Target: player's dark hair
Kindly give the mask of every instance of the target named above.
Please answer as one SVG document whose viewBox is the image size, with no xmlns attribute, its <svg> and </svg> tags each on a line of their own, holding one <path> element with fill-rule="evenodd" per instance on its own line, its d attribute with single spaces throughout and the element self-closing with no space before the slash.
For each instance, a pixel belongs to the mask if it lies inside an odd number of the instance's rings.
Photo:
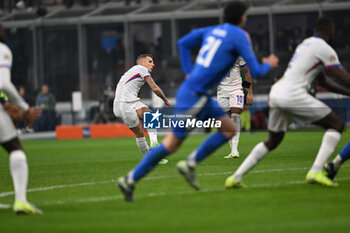
<svg viewBox="0 0 350 233">
<path fill-rule="evenodd" d="M 242 15 L 246 12 L 248 8 L 247 7 L 244 3 L 239 1 L 235 1 L 228 4 L 224 9 L 224 21 L 235 25 L 238 25 L 241 19 Z"/>
<path fill-rule="evenodd" d="M 151 57 L 153 60 L 153 55 L 151 54 L 142 54 L 138 56 L 136 60 L 136 63 L 140 62 L 138 61 L 140 60 L 147 57 Z"/>
<path fill-rule="evenodd" d="M 0 42 L 5 43 L 6 39 L 6 35 L 4 27 L 3 28 L 2 24 L 0 24 Z"/>
<path fill-rule="evenodd" d="M 313 28 L 315 33 L 321 35 L 329 35 L 334 29 L 334 23 L 332 19 L 327 17 L 322 17 L 318 19 L 318 20 L 315 24 Z"/>
</svg>

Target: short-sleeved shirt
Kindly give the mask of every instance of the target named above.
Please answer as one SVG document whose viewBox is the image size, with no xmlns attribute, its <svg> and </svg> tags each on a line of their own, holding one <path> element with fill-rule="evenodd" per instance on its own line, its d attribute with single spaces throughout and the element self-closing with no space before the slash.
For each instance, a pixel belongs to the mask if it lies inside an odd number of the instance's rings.
<svg viewBox="0 0 350 233">
<path fill-rule="evenodd" d="M 243 89 L 242 88 L 242 82 L 241 71 L 240 73 L 241 67 L 242 67 L 246 65 L 246 63 L 242 57 L 238 57 L 236 61 L 232 67 L 229 72 L 219 85 L 217 91 L 217 96 L 230 97 L 235 90 Z"/>
<path fill-rule="evenodd" d="M 6 68 L 11 69 L 12 63 L 12 53 L 8 46 L 3 43 L 0 43 L 0 68 Z"/>
<path fill-rule="evenodd" d="M 25 111 L 29 109 L 28 105 L 19 94 L 15 87 L 14 86 L 11 81 L 11 75 L 12 57 L 12 53 L 11 51 L 6 44 L 0 42 L 0 90 L 4 92 L 8 98 L 8 101 L 13 104 L 14 104 L 19 107 L 23 110 Z"/>
<path fill-rule="evenodd" d="M 297 92 L 307 92 L 311 84 L 316 77 L 325 69 L 335 66 L 341 66 L 337 54 L 333 48 L 329 45 L 321 37 L 313 36 L 306 39 L 297 47 L 293 56 L 289 63 L 288 67 L 283 76 L 275 85 L 284 90 L 290 92 L 290 91 Z"/>
<path fill-rule="evenodd" d="M 144 85 L 146 77 L 151 77 L 150 73 L 148 72 L 147 68 L 141 65 L 135 65 L 130 69 L 123 75 L 118 83 L 115 94 L 115 101 L 126 102 L 134 102 L 138 100 L 139 100 L 138 95 L 140 88 Z"/>
</svg>

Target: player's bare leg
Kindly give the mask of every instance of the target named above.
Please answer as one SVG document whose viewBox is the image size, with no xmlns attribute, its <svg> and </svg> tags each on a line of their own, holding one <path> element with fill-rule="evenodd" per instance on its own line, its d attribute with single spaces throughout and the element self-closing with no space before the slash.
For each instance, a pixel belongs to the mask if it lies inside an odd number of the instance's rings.
<svg viewBox="0 0 350 233">
<path fill-rule="evenodd" d="M 239 156 L 238 148 L 240 133 L 240 123 L 241 125 L 240 118 L 240 114 L 242 111 L 242 109 L 238 108 L 232 107 L 230 111 L 228 113 L 236 129 L 236 133 L 229 141 L 229 143 L 231 150 L 230 154 L 224 157 L 225 158 L 238 158 Z"/>
<path fill-rule="evenodd" d="M 285 132 L 275 132 L 269 131 L 269 135 L 267 139 L 263 142 L 258 143 L 253 149 L 244 161 L 232 176 L 229 176 L 226 180 L 225 184 L 226 188 L 238 188 L 242 187 L 241 181 L 242 181 L 244 175 L 250 170 L 263 158 L 272 150 L 276 148 L 281 142 L 284 138 Z"/>
</svg>

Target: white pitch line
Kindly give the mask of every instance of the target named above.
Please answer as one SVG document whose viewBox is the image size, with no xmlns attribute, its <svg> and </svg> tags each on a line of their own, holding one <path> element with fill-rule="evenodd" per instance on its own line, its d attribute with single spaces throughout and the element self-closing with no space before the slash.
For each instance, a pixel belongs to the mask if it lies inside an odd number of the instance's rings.
<svg viewBox="0 0 350 233">
<path fill-rule="evenodd" d="M 66 204 L 87 203 L 99 202 L 116 200 L 123 199 L 123 195 L 114 195 L 116 196 L 93 197 L 89 198 L 85 198 L 74 200 L 61 200 L 50 202 L 44 202 L 39 205 L 41 206 L 64 205 Z M 168 196 L 181 195 L 189 195 L 199 193 L 207 193 L 212 192 L 225 191 L 225 188 L 218 188 L 214 189 L 205 189 L 198 191 L 190 190 L 167 193 L 163 192 L 157 193 L 150 193 L 143 195 L 136 195 L 136 199 L 152 197 Z M 258 188 L 263 188 L 280 187 L 285 186 L 302 184 L 306 184 L 306 180 L 299 180 L 297 181 L 292 181 L 284 183 L 261 184 L 250 185 L 243 189 Z M 11 205 L 5 204 L 0 204 L 0 208 L 4 209 L 11 208 Z M 350 180 L 350 177 L 343 177 L 336 180 Z"/>
<path fill-rule="evenodd" d="M 114 196 L 96 197 L 88 198 L 84 198 L 76 200 L 65 201 L 61 201 L 47 202 L 41 204 L 40 206 L 44 206 L 59 205 L 79 203 L 84 203 L 99 202 L 115 200 L 123 199 L 123 195 L 118 195 Z M 223 188 L 218 188 L 214 189 L 205 189 L 198 191 L 192 190 L 192 189 L 175 192 L 168 193 L 164 192 L 156 193 L 150 193 L 143 195 L 136 195 L 135 197 L 136 199 L 152 197 L 168 196 L 181 195 L 189 195 L 199 193 L 208 193 L 212 192 L 225 191 L 225 189 Z M 306 184 L 306 180 L 300 180 L 296 181 L 292 181 L 284 183 L 261 184 L 250 185 L 243 189 L 258 188 L 263 188 L 280 187 L 285 186 L 302 184 Z M 350 177 L 341 177 L 343 178 L 336 179 L 339 180 L 350 180 Z"/>
<path fill-rule="evenodd" d="M 27 192 L 36 192 L 52 190 L 57 189 L 70 188 L 82 186 L 87 186 L 99 184 L 103 184 L 112 183 L 116 181 L 112 179 L 112 180 L 101 181 L 91 182 L 87 182 L 72 184 L 55 185 L 53 186 L 41 187 L 28 189 Z M 294 171 L 301 170 L 305 170 L 310 169 L 307 167 L 304 167 L 300 168 L 294 168 L 274 169 L 254 170 L 249 173 L 262 173 L 275 172 Z M 228 172 L 208 173 L 198 174 L 198 176 L 209 176 L 228 175 L 233 174 L 232 170 Z M 151 180 L 158 179 L 171 178 L 175 176 L 155 176 L 153 177 L 146 177 L 145 180 Z M 8 196 L 14 195 L 14 191 L 8 191 L 10 192 L 6 192 L 0 193 L 0 198 Z M 350 165 L 345 165 L 341 167 L 349 167 Z"/>
<path fill-rule="evenodd" d="M 99 184 L 110 183 L 114 181 L 112 180 L 109 181 L 91 182 L 78 183 L 74 184 L 61 185 L 57 185 L 45 187 L 33 188 L 27 190 L 27 192 L 31 192 L 44 191 L 63 188 L 77 187 L 82 186 L 86 186 Z M 4 197 L 9 196 L 14 194 L 13 190 L 12 192 L 8 192 L 0 193 L 0 197 Z"/>
<path fill-rule="evenodd" d="M 0 209 L 7 209 L 11 208 L 11 205 L 8 204 L 4 204 L 0 203 Z"/>
<path fill-rule="evenodd" d="M 105 180 L 107 181 L 88 182 L 84 182 L 82 183 L 57 185 L 44 187 L 32 188 L 28 189 L 27 192 L 36 192 L 52 190 L 56 189 L 69 188 L 83 186 L 87 186 L 99 184 L 113 183 L 116 180 Z M 287 171 L 300 170 L 305 170 L 308 168 L 306 167 L 302 168 L 296 168 L 276 169 L 256 170 L 251 171 L 251 173 L 258 173 L 277 172 Z M 209 173 L 198 174 L 198 176 L 209 176 L 228 175 L 234 173 L 230 171 L 230 172 Z M 159 179 L 170 178 L 175 176 L 155 176 L 153 177 L 146 177 L 145 180 L 149 179 L 150 180 Z M 12 195 L 14 195 L 14 191 L 10 191 L 8 192 L 0 193 L 0 198 Z"/>
</svg>

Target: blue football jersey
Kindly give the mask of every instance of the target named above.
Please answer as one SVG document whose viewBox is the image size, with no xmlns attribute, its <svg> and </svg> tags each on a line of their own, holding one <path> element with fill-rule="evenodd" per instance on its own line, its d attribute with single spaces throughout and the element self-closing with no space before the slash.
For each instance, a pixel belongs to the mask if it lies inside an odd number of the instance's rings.
<svg viewBox="0 0 350 233">
<path fill-rule="evenodd" d="M 249 36 L 245 31 L 238 27 L 228 23 L 223 24 L 196 29 L 178 40 L 178 48 L 182 67 L 184 74 L 190 74 L 190 78 L 186 79 L 183 85 L 189 85 L 194 90 L 199 93 L 212 95 L 214 93 L 217 86 L 229 71 L 239 55 L 243 57 L 247 64 L 251 74 L 254 77 L 264 76 L 270 69 L 272 67 L 268 64 L 259 64 L 253 52 Z M 191 64 L 191 47 L 201 46 L 194 65 Z"/>
</svg>

